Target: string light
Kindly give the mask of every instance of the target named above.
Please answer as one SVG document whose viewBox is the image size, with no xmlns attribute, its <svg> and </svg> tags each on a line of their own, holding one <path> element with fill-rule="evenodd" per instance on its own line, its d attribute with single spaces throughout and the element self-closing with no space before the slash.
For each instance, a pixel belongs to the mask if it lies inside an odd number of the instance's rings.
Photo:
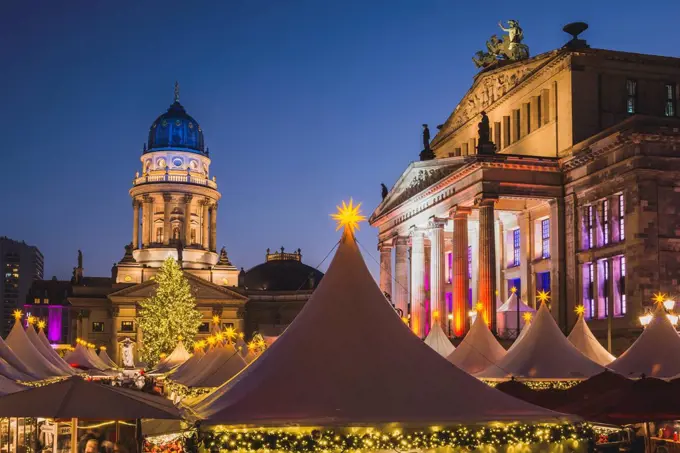
<svg viewBox="0 0 680 453">
<path fill-rule="evenodd" d="M 348 205 L 345 201 L 342 202 L 342 206 L 337 206 L 337 212 L 331 216 L 337 223 L 336 231 L 344 227 L 351 233 L 359 229 L 359 222 L 365 221 L 366 217 L 362 215 L 360 209 L 361 203 L 354 205 L 351 197 Z"/>
</svg>

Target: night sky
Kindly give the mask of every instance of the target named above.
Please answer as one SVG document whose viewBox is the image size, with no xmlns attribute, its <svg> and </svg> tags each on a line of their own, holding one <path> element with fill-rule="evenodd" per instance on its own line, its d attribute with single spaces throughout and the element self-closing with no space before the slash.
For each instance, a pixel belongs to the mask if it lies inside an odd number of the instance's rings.
<svg viewBox="0 0 680 453">
<path fill-rule="evenodd" d="M 263 261 L 266 248 L 303 249 L 303 262 L 316 267 L 340 238 L 329 215 L 343 198 L 362 202 L 366 216 L 379 204 L 381 181 L 390 188 L 421 149 L 421 123 L 429 123 L 433 132 L 443 123 L 469 87 L 476 70 L 470 58 L 492 33 L 500 34 L 498 20 L 519 19 L 532 55 L 562 46 L 570 37 L 560 30 L 568 21 L 587 21 L 591 28 L 582 35 L 594 47 L 679 57 L 678 28 L 680 1 L 565 1 L 551 9 L 546 1 L 293 1 L 273 0 L 209 1 L 7 0 L 0 2 L 0 117 L 2 144 L 0 234 L 38 246 L 45 256 L 45 277 L 69 278 L 79 249 L 83 249 L 86 275 L 109 276 L 111 265 L 122 257 L 125 245 L 131 241 L 132 211 L 128 192 L 152 121 L 172 103 L 175 79 L 181 84 L 181 102 L 202 127 L 213 159 L 211 174 L 217 177 L 221 198 L 218 225 L 218 244 L 226 246 L 233 264 L 247 269 Z M 377 259 L 375 230 L 364 224 L 357 239 Z M 378 265 L 367 256 L 367 262 L 375 275 Z"/>
</svg>

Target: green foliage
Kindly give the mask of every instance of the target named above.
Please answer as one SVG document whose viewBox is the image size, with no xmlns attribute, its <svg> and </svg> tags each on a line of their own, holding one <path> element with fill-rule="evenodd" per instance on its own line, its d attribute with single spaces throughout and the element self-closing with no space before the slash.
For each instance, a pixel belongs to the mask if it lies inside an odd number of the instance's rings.
<svg viewBox="0 0 680 453">
<path fill-rule="evenodd" d="M 203 317 L 196 308 L 195 299 L 191 292 L 191 288 L 180 267 L 173 258 L 167 258 L 156 275 L 155 280 L 157 287 L 153 296 L 141 302 L 137 321 L 142 332 L 142 342 L 141 359 L 151 365 L 155 365 L 159 361 L 161 353 L 171 353 L 181 337 L 186 347 L 191 348 Z"/>
</svg>

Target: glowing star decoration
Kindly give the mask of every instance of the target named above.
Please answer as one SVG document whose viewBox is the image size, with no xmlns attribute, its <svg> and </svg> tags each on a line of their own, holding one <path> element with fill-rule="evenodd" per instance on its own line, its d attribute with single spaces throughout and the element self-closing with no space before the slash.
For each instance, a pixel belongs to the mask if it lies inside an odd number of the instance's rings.
<svg viewBox="0 0 680 453">
<path fill-rule="evenodd" d="M 517 288 L 514 286 L 513 286 L 510 291 L 514 294 L 517 292 Z"/>
<path fill-rule="evenodd" d="M 23 316 L 23 315 L 22 311 L 17 309 L 13 313 L 13 315 L 16 321 L 20 321 Z"/>
<path fill-rule="evenodd" d="M 239 332 L 238 335 L 238 336 L 240 339 L 244 339 L 244 334 L 243 332 Z"/>
<path fill-rule="evenodd" d="M 42 330 L 45 329 L 46 325 L 46 322 L 43 320 L 39 320 L 37 324 L 38 328 Z"/>
<path fill-rule="evenodd" d="M 237 334 L 234 328 L 232 327 L 228 327 L 224 332 L 224 336 L 226 339 L 231 341 L 237 337 Z"/>
<path fill-rule="evenodd" d="M 337 205 L 337 212 L 331 216 L 337 223 L 336 231 L 344 227 L 348 231 L 353 234 L 355 230 L 359 230 L 359 222 L 366 221 L 366 217 L 362 215 L 360 210 L 361 204 L 353 205 L 353 199 L 350 198 L 349 205 L 344 200 L 342 203 L 342 207 Z"/>
<path fill-rule="evenodd" d="M 438 311 L 434 311 L 433 313 L 433 317 L 435 320 L 439 318 L 439 313 Z"/>
<path fill-rule="evenodd" d="M 219 325 L 220 321 L 220 317 L 218 315 L 214 315 L 212 318 L 212 320 L 215 325 Z"/>
<path fill-rule="evenodd" d="M 36 318 L 29 314 L 27 317 L 27 323 L 30 325 L 34 325 L 36 322 Z"/>
<path fill-rule="evenodd" d="M 105 351 L 107 350 L 106 346 L 101 346 L 100 349 L 101 351 Z"/>
<path fill-rule="evenodd" d="M 477 302 L 477 304 L 475 306 L 476 311 L 478 312 L 482 312 L 484 309 L 484 304 L 481 302 Z"/>
<path fill-rule="evenodd" d="M 653 301 L 658 304 L 663 304 L 667 297 L 666 294 L 664 294 L 660 292 L 656 293 L 655 293 L 653 297 Z"/>
<path fill-rule="evenodd" d="M 184 337 L 181 335 L 178 336 L 178 341 L 183 341 Z"/>
<path fill-rule="evenodd" d="M 531 322 L 533 316 L 531 312 L 526 312 L 523 314 L 523 318 L 526 324 Z"/>
<path fill-rule="evenodd" d="M 585 314 L 585 309 L 584 305 L 577 305 L 574 310 L 576 314 L 580 316 Z"/>
<path fill-rule="evenodd" d="M 216 338 L 212 336 L 211 336 L 207 338 L 207 341 L 210 346 L 214 346 L 216 342 Z"/>
<path fill-rule="evenodd" d="M 542 290 L 538 292 L 537 297 L 538 301 L 542 303 L 545 303 L 550 300 L 550 298 L 549 291 Z"/>
</svg>

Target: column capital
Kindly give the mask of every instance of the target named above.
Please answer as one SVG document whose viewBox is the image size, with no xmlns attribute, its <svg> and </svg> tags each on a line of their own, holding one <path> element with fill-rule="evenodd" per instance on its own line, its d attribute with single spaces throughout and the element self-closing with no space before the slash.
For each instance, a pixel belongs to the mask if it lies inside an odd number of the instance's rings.
<svg viewBox="0 0 680 453">
<path fill-rule="evenodd" d="M 409 244 L 409 237 L 407 236 L 395 236 L 393 240 L 393 243 L 395 247 L 402 246 L 408 246 Z"/>
<path fill-rule="evenodd" d="M 172 200 L 172 195 L 170 193 L 164 192 L 163 194 L 163 198 L 164 202 L 171 202 Z"/>
<path fill-rule="evenodd" d="M 428 229 L 415 226 L 411 226 L 409 229 L 409 236 L 411 240 L 416 239 L 424 239 L 428 231 Z"/>
<path fill-rule="evenodd" d="M 393 248 L 393 244 L 394 242 L 393 238 L 389 238 L 379 242 L 378 245 L 378 250 L 381 251 L 386 250 L 390 250 Z"/>
<path fill-rule="evenodd" d="M 132 206 L 133 208 L 137 208 L 142 204 L 140 200 L 137 198 L 133 198 L 132 201 Z"/>
<path fill-rule="evenodd" d="M 491 195 L 481 194 L 476 197 L 475 196 L 474 205 L 479 207 L 484 206 L 494 206 L 495 204 L 498 200 L 498 196 L 496 195 Z"/>
<path fill-rule="evenodd" d="M 449 209 L 449 217 L 452 218 L 465 218 L 470 215 L 472 211 L 471 208 L 467 207 L 460 206 L 456 205 Z"/>
<path fill-rule="evenodd" d="M 209 198 L 202 198 L 204 199 L 200 200 L 201 205 L 205 206 L 206 207 L 210 207 L 211 201 Z"/>
<path fill-rule="evenodd" d="M 427 228 L 431 230 L 434 229 L 443 229 L 446 225 L 448 221 L 448 219 L 438 218 L 434 216 L 433 216 L 429 218 Z"/>
<path fill-rule="evenodd" d="M 154 198 L 147 194 L 144 194 L 143 197 L 143 202 L 146 203 L 152 203 L 154 200 Z"/>
<path fill-rule="evenodd" d="M 193 195 L 191 194 L 185 194 L 184 197 L 184 201 L 187 203 L 191 202 L 193 198 Z"/>
</svg>

